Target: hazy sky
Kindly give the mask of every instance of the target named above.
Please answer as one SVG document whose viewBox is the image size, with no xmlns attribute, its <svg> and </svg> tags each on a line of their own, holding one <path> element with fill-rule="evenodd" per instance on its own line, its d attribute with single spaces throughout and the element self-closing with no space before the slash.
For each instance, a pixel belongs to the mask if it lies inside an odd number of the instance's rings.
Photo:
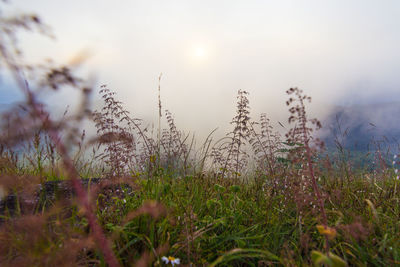
<svg viewBox="0 0 400 267">
<path fill-rule="evenodd" d="M 312 108 L 322 117 L 328 110 L 328 105 L 397 100 L 400 96 L 400 0 L 259 0 L 211 0 L 194 1 L 188 0 L 144 0 L 140 1 L 126 0 L 14 0 L 10 9 L 36 12 L 51 27 L 57 39 L 50 40 L 38 35 L 23 35 L 22 43 L 27 60 L 39 62 L 46 58 L 52 58 L 58 62 L 66 62 L 82 51 L 90 51 L 91 55 L 85 65 L 85 70 L 96 75 L 98 84 L 108 84 L 134 115 L 155 122 L 157 115 L 157 96 L 158 76 L 162 72 L 161 90 L 163 105 L 175 115 L 178 126 L 203 134 L 218 126 L 226 127 L 234 114 L 235 98 L 238 88 L 249 91 L 253 117 L 258 117 L 261 112 L 265 112 L 274 120 L 285 120 L 287 113 L 285 90 L 296 85 L 314 98 Z M 1 90 L 2 102 L 10 95 L 3 86 Z"/>
</svg>

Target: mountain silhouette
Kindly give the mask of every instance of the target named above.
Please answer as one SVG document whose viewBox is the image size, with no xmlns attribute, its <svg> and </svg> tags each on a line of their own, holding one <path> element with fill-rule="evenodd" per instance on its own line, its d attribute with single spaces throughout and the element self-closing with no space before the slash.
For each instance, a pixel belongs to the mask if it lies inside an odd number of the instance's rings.
<svg viewBox="0 0 400 267">
<path fill-rule="evenodd" d="M 338 106 L 334 107 L 331 113 L 322 121 L 324 127 L 320 136 L 328 148 L 333 148 L 340 145 L 347 149 L 355 151 L 374 151 L 378 149 L 389 149 L 394 153 L 398 153 L 400 137 L 400 101 L 396 102 L 368 104 L 347 106 Z"/>
</svg>

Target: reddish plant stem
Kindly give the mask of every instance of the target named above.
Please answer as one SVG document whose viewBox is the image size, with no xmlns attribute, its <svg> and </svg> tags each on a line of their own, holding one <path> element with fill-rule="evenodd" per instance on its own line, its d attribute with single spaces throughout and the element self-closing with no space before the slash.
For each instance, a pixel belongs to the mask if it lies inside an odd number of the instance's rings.
<svg viewBox="0 0 400 267">
<path fill-rule="evenodd" d="M 68 155 L 67 151 L 65 147 L 61 142 L 57 142 L 57 149 L 59 153 L 62 158 L 63 163 L 68 173 L 69 178 L 74 189 L 76 193 L 80 204 L 84 210 L 84 214 L 88 220 L 89 226 L 92 229 L 95 240 L 100 249 L 103 253 L 106 261 L 110 267 L 114 267 L 121 266 L 116 258 L 114 253 L 111 248 L 111 242 L 106 238 L 102 228 L 99 224 L 96 217 L 91 205 L 90 204 L 88 195 L 78 178 L 79 176 L 74 166 L 72 161 Z M 52 140 L 59 140 L 57 132 L 52 129 L 49 133 Z"/>
<path fill-rule="evenodd" d="M 49 113 L 40 108 L 26 80 L 24 79 L 20 69 L 8 54 L 4 46 L 0 45 L 0 52 L 13 75 L 19 87 L 26 95 L 28 105 L 32 108 L 32 116 L 39 119 L 43 125 L 43 128 L 48 129 L 49 135 L 52 141 L 56 144 L 57 150 L 61 157 L 64 165 L 66 169 L 73 188 L 75 191 L 78 199 L 78 203 L 84 210 L 84 214 L 88 220 L 89 226 L 92 230 L 92 234 L 98 246 L 102 252 L 105 260 L 110 267 L 118 267 L 120 265 L 111 248 L 111 245 L 98 222 L 94 212 L 90 204 L 88 195 L 79 180 L 79 175 L 70 157 L 69 156 L 66 148 L 60 140 L 58 132 L 50 119 Z"/>
<path fill-rule="evenodd" d="M 321 194 L 318 187 L 314 172 L 311 155 L 311 150 L 309 144 L 309 140 L 307 132 L 307 127 L 306 125 L 307 121 L 303 99 L 299 97 L 302 110 L 301 124 L 303 135 L 304 143 L 306 151 L 307 160 L 308 168 L 311 178 L 313 189 L 315 193 L 320 209 L 322 216 L 322 222 L 325 228 L 326 227 L 328 226 L 328 222 L 324 206 L 324 202 Z M 325 248 L 327 253 L 329 253 L 329 241 L 327 236 L 325 236 Z"/>
<path fill-rule="evenodd" d="M 304 136 L 303 135 L 305 145 L 307 160 L 308 165 L 308 169 L 310 174 L 313 187 L 316 197 L 319 203 L 320 209 L 322 214 L 323 222 L 324 225 L 327 226 L 327 218 L 324 206 L 324 202 L 321 194 L 318 187 L 313 168 L 311 156 L 311 149 L 310 149 L 308 137 L 306 131 L 306 127 L 305 123 L 302 123 L 303 132 Z"/>
</svg>

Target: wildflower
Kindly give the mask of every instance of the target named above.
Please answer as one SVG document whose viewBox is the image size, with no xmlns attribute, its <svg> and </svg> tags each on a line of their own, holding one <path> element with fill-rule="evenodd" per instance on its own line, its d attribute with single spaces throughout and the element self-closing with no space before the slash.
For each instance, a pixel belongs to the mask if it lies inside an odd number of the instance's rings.
<svg viewBox="0 0 400 267">
<path fill-rule="evenodd" d="M 331 239 L 335 238 L 336 234 L 336 229 L 326 226 L 321 225 L 317 225 L 317 229 L 320 234 L 323 235 L 327 236 L 330 240 Z"/>
<path fill-rule="evenodd" d="M 171 256 L 167 257 L 164 256 L 161 258 L 162 260 L 165 264 L 169 264 L 169 263 L 173 266 L 175 266 L 175 264 L 178 265 L 180 264 L 180 260 L 179 258 L 175 258 Z"/>
</svg>

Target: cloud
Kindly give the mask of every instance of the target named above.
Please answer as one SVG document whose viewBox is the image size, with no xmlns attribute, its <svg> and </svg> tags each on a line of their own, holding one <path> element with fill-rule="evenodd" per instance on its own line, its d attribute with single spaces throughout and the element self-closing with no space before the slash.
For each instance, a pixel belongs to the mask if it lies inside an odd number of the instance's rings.
<svg viewBox="0 0 400 267">
<path fill-rule="evenodd" d="M 64 62 L 83 49 L 91 50 L 93 55 L 88 61 L 86 67 L 96 72 L 99 84 L 108 84 L 134 115 L 145 119 L 150 123 L 156 121 L 158 75 L 163 72 L 161 90 L 163 105 L 175 115 L 178 126 L 205 135 L 218 126 L 226 130 L 234 113 L 236 92 L 239 88 L 249 91 L 253 117 L 258 117 L 261 112 L 266 112 L 273 121 L 286 121 L 287 114 L 285 90 L 296 85 L 313 97 L 311 112 L 319 117 L 329 114 L 331 106 L 345 102 L 352 103 L 376 101 L 382 94 L 390 95 L 400 83 L 397 71 L 400 67 L 400 37 L 397 32 L 400 24 L 396 10 L 400 8 L 399 1 L 337 1 L 200 1 L 121 1 L 117 3 L 108 1 L 77 1 L 56 2 L 49 0 L 19 3 L 20 9 L 36 11 L 52 26 L 57 37 L 57 41 L 42 40 L 37 37 L 24 36 L 23 45 L 28 60 L 38 60 L 48 56 Z M 210 52 L 207 60 L 194 62 L 188 53 L 192 47 L 200 44 L 206 45 Z"/>
</svg>

